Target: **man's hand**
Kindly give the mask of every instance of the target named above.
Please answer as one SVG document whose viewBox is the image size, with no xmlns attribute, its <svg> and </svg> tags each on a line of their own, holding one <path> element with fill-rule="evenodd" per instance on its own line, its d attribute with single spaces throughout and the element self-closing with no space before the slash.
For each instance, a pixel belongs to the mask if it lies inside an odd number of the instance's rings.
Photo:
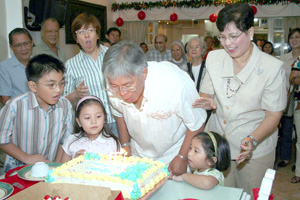
<svg viewBox="0 0 300 200">
<path fill-rule="evenodd" d="M 171 161 L 169 165 L 168 170 L 171 174 L 177 176 L 182 175 L 182 174 L 187 172 L 187 161 L 186 161 L 181 158 L 177 156 L 175 156 L 172 161 Z"/>
<path fill-rule="evenodd" d="M 25 164 L 33 165 L 34 164 L 37 162 L 49 162 L 45 157 L 39 154 L 36 154 L 30 155 L 28 153 L 25 159 Z"/>
</svg>

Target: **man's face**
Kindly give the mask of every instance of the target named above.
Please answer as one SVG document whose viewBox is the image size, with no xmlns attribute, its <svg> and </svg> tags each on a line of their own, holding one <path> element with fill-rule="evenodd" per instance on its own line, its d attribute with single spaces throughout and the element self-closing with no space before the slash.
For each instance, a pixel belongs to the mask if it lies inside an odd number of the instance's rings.
<svg viewBox="0 0 300 200">
<path fill-rule="evenodd" d="M 207 38 L 205 41 L 207 48 L 207 49 L 211 49 L 213 46 L 213 39 L 211 38 Z"/>
<path fill-rule="evenodd" d="M 23 64 L 28 62 L 30 58 L 32 51 L 33 44 L 29 37 L 26 34 L 22 33 L 20 34 L 18 34 L 12 35 L 12 45 L 10 45 L 10 47 L 12 50 L 17 59 Z"/>
<path fill-rule="evenodd" d="M 117 42 L 120 40 L 120 36 L 118 31 L 111 31 L 108 36 L 107 34 L 106 37 L 110 42 L 112 44 L 116 43 Z"/>
<path fill-rule="evenodd" d="M 56 22 L 50 21 L 46 21 L 44 25 L 44 27 L 42 31 L 41 30 L 41 35 L 43 40 L 47 46 L 51 46 L 56 45 L 59 39 L 59 26 Z"/>
<path fill-rule="evenodd" d="M 167 42 L 166 42 L 164 37 L 162 36 L 157 36 L 156 40 L 155 41 L 155 48 L 160 52 L 165 52 L 166 50 L 166 48 Z"/>
</svg>

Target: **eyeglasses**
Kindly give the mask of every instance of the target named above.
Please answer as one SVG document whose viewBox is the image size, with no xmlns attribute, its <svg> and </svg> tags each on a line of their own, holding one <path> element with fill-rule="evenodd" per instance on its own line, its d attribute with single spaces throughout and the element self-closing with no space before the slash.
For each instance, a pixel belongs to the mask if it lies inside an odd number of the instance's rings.
<svg viewBox="0 0 300 200">
<path fill-rule="evenodd" d="M 45 86 L 49 88 L 50 89 L 56 89 L 58 85 L 60 88 L 65 86 L 66 82 L 67 81 L 63 81 L 57 84 L 55 83 L 44 84 L 42 83 L 38 83 Z"/>
<path fill-rule="evenodd" d="M 11 46 L 15 47 L 13 48 L 21 49 L 22 47 L 22 46 L 26 48 L 29 47 L 30 43 L 31 45 L 31 41 L 26 41 L 28 42 L 19 43 Z"/>
<path fill-rule="evenodd" d="M 124 92 L 129 93 L 127 92 L 132 92 L 136 91 L 137 88 L 133 86 L 128 86 L 130 87 L 124 86 L 120 87 L 114 87 L 106 88 L 106 90 L 111 92 L 113 93 L 117 93 L 121 91 Z"/>
<path fill-rule="evenodd" d="M 231 42 L 232 42 L 236 41 L 238 37 L 239 37 L 244 33 L 242 32 L 238 35 L 234 36 L 234 35 L 226 37 L 227 36 L 218 36 L 219 41 L 221 42 L 225 42 L 227 40 Z"/>
<path fill-rule="evenodd" d="M 81 35 L 85 35 L 85 33 L 91 34 L 92 33 L 97 29 L 93 28 L 90 28 L 88 29 L 82 29 L 75 31 L 75 33 Z"/>
<path fill-rule="evenodd" d="M 200 50 L 201 47 L 199 46 L 190 46 L 189 49 L 194 50 L 195 49 L 196 50 Z"/>
</svg>

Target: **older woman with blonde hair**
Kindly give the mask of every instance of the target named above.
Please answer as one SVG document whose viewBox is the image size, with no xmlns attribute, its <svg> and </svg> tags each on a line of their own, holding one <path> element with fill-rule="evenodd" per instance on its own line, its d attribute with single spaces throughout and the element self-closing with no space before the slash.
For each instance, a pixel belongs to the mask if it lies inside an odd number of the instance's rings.
<svg viewBox="0 0 300 200">
<path fill-rule="evenodd" d="M 187 50 L 190 57 L 191 58 L 191 62 L 189 62 L 181 66 L 181 69 L 187 72 L 192 79 L 195 83 L 197 91 L 199 92 L 201 81 L 203 79 L 205 72 L 205 60 L 203 60 L 202 55 L 206 48 L 204 41 L 197 37 L 192 37 L 189 41 L 187 45 Z"/>
</svg>

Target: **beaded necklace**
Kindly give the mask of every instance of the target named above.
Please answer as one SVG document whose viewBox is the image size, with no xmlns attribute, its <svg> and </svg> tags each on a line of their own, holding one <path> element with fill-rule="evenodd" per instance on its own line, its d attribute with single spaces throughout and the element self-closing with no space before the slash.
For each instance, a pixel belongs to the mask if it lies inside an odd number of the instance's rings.
<svg viewBox="0 0 300 200">
<path fill-rule="evenodd" d="M 228 77 L 227 82 L 227 86 L 226 95 L 227 99 L 229 99 L 235 96 L 243 84 L 242 82 L 240 83 L 237 89 L 231 89 L 230 86 L 230 80 Z"/>
</svg>

